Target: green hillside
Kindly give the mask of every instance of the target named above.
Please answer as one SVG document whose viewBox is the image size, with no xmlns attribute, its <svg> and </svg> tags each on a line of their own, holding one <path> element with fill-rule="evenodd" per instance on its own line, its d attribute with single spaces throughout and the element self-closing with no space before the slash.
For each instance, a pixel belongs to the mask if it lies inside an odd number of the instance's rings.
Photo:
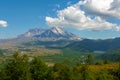
<svg viewBox="0 0 120 80">
<path fill-rule="evenodd" d="M 90 60 L 91 60 L 89 56 L 88 58 L 88 62 L 83 64 L 77 64 L 74 66 L 69 65 L 68 62 L 60 63 L 53 63 L 55 64 L 51 66 L 47 64 L 42 60 L 38 57 L 34 57 L 31 61 L 30 58 L 25 54 L 20 54 L 17 52 L 16 51 L 13 55 L 13 56 L 6 58 L 7 59 L 1 62 L 3 63 L 0 63 L 0 80 L 119 80 L 120 78 L 120 63 L 119 59 L 117 62 L 119 63 L 105 63 L 101 65 L 102 64 L 89 64 Z"/>
</svg>

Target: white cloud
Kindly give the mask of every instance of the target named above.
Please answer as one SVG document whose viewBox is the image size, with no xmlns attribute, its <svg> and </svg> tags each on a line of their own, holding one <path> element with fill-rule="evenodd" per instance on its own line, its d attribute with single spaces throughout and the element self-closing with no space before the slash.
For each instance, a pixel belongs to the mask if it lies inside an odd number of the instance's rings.
<svg viewBox="0 0 120 80">
<path fill-rule="evenodd" d="M 120 19 L 120 0 L 86 0 L 86 3 L 82 5 L 84 6 L 82 7 L 86 8 L 84 9 L 86 13 L 99 16 L 106 18 L 115 18 Z"/>
<path fill-rule="evenodd" d="M 7 27 L 7 22 L 3 20 L 0 20 L 0 26 L 3 27 Z"/>
<path fill-rule="evenodd" d="M 114 8 L 116 9 L 116 7 L 115 7 L 111 7 L 111 5 L 113 6 L 114 4 L 115 6 L 116 2 L 113 4 L 110 5 L 110 3 L 111 3 L 115 2 L 111 0 L 107 0 L 103 3 L 104 2 L 101 2 L 105 0 L 84 0 L 85 1 L 80 1 L 77 3 L 66 8 L 62 10 L 58 11 L 57 16 L 57 18 L 48 17 L 47 15 L 46 20 L 46 21 L 49 26 L 53 26 L 56 27 L 54 26 L 65 27 L 70 27 L 75 28 L 81 30 L 107 30 L 109 29 L 120 30 L 120 26 L 119 25 L 108 22 L 106 20 L 102 19 L 103 18 L 99 15 L 94 17 L 94 18 L 89 17 L 91 16 L 86 16 L 86 12 L 85 11 L 81 9 L 81 5 L 82 6 L 86 8 L 86 10 L 88 9 L 90 10 L 89 12 L 88 10 L 89 14 L 90 12 L 91 11 L 91 13 L 91 15 L 93 11 L 94 15 L 96 11 L 96 15 L 98 14 L 97 11 L 99 12 L 99 11 L 103 12 L 101 11 L 106 11 L 109 9 L 114 10 Z M 112 15 L 108 15 L 110 16 L 114 17 Z M 107 15 L 108 14 L 103 14 L 103 15 Z M 95 4 L 95 2 L 97 3 L 99 4 Z M 105 12 L 107 13 L 109 12 Z M 110 14 L 110 12 L 108 13 Z M 104 5 L 101 5 L 102 4 Z M 101 13 L 100 14 L 102 15 Z"/>
</svg>

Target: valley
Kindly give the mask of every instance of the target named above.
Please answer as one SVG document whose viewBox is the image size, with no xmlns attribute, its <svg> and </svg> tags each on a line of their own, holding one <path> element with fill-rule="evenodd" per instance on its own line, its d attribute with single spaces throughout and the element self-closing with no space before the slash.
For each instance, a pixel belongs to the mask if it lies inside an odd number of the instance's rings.
<svg viewBox="0 0 120 80">
<path fill-rule="evenodd" d="M 16 38 L 10 39 L 0 40 L 0 54 L 4 56 L 8 56 L 13 54 L 15 51 L 19 51 L 22 54 L 26 54 L 30 57 L 39 57 L 48 62 L 54 63 L 57 62 L 63 62 L 67 59 L 70 62 L 72 62 L 72 64 L 77 63 L 74 61 L 76 61 L 80 62 L 79 58 L 80 60 L 84 55 L 84 58 L 86 58 L 88 54 L 92 54 L 94 56 L 95 62 L 103 60 L 109 60 L 114 62 L 117 61 L 117 58 L 120 54 L 119 55 L 120 47 L 120 38 L 109 39 L 103 40 L 97 40 L 87 39 L 81 38 L 69 32 L 68 32 L 61 28 L 57 27 L 53 28 L 51 28 L 46 30 L 42 29 L 34 28 L 36 29 L 31 29 L 26 32 L 22 34 L 17 36 Z"/>
<path fill-rule="evenodd" d="M 12 80 L 20 78 L 19 80 L 28 80 L 26 79 L 31 80 L 31 79 L 36 80 L 83 80 L 119 80 L 120 68 L 120 38 L 107 39 L 103 40 L 87 39 L 82 38 L 72 33 L 68 32 L 63 29 L 58 27 L 53 27 L 55 28 L 46 29 L 46 30 L 35 28 L 36 29 L 31 29 L 24 33 L 14 38 L 8 39 L 1 39 L 0 42 L 0 80 L 6 80 L 12 79 Z M 36 76 L 40 76 L 38 77 L 36 79 Z"/>
<path fill-rule="evenodd" d="M 34 78 L 35 76 L 30 76 L 36 74 L 37 77 L 39 74 L 42 75 L 38 80 L 40 79 L 53 80 L 81 80 L 79 79 L 88 80 L 108 80 L 106 79 L 113 80 L 119 80 L 119 70 L 120 64 L 118 58 L 119 60 L 120 52 L 120 38 L 109 39 L 103 40 L 85 39 L 75 35 L 62 29 L 63 28 L 54 27 L 56 28 L 51 28 L 46 30 L 40 29 L 34 28 L 36 29 L 31 29 L 24 33 L 20 35 L 19 35 L 15 38 L 10 39 L 0 40 L 0 80 L 10 79 L 14 79 L 13 75 L 18 78 L 22 78 L 26 79 L 21 75 L 29 75 L 28 79 L 29 78 Z M 34 70 L 39 73 L 35 73 L 31 72 Z M 12 73 L 10 75 L 9 73 L 12 69 Z M 20 73 L 17 76 L 16 73 Z"/>
<path fill-rule="evenodd" d="M 120 80 L 120 0 L 0 0 L 0 80 Z"/>
</svg>

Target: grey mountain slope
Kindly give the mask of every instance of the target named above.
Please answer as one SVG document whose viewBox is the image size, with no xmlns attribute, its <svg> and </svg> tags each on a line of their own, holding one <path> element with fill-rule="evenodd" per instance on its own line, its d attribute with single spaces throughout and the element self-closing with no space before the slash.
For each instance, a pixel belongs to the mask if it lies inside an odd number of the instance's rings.
<svg viewBox="0 0 120 80">
<path fill-rule="evenodd" d="M 59 27 L 52 27 L 54 28 L 46 29 L 47 30 L 37 28 L 28 30 L 28 31 L 23 34 L 19 35 L 15 38 L 9 39 L 1 39 L 0 42 L 21 42 L 36 41 L 36 40 L 43 41 L 51 41 L 64 39 L 73 40 L 80 40 L 81 38 L 71 33 L 66 31 Z"/>
<path fill-rule="evenodd" d="M 56 27 L 49 29 L 44 31 L 44 32 L 39 35 L 35 35 L 34 38 L 41 39 L 52 40 L 53 38 L 53 40 L 66 39 L 72 40 L 77 39 L 81 39 L 79 37 L 71 33 L 66 31 L 61 28 L 57 27 Z"/>
</svg>

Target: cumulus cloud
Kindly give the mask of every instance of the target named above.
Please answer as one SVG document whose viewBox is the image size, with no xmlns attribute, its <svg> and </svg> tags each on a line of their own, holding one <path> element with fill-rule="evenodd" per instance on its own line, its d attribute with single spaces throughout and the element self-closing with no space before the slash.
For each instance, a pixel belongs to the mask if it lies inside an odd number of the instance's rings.
<svg viewBox="0 0 120 80">
<path fill-rule="evenodd" d="M 0 26 L 3 27 L 7 27 L 7 22 L 3 20 L 0 20 Z"/>
<path fill-rule="evenodd" d="M 115 18 L 120 19 L 120 0 L 86 0 L 86 3 L 84 4 L 83 5 L 85 12 L 89 14 L 100 16 L 104 18 Z"/>
<path fill-rule="evenodd" d="M 116 12 L 116 16 L 113 16 L 112 14 L 115 13 L 118 8 L 117 6 L 115 7 L 113 6 L 117 4 L 118 3 L 112 0 L 105 0 L 107 1 L 103 0 L 83 0 L 85 1 L 80 1 L 77 3 L 66 8 L 62 10 L 58 11 L 57 16 L 56 18 L 48 17 L 47 15 L 46 20 L 46 21 L 49 26 L 52 26 L 57 27 L 55 26 L 64 27 L 70 27 L 75 28 L 81 30 L 104 30 L 113 29 L 118 31 L 119 29 L 120 31 L 120 27 L 119 25 L 108 22 L 104 19 L 103 20 L 103 15 L 104 15 L 108 15 L 108 16 L 113 17 L 119 18 L 119 13 L 118 16 Z M 87 13 L 96 15 L 92 18 L 88 15 L 85 14 Z M 84 9 L 88 11 L 87 12 L 85 11 L 81 7 L 86 8 Z M 112 10 L 109 12 L 107 12 L 109 10 Z M 111 14 L 110 15 L 109 15 L 107 14 Z M 106 12 L 105 12 L 103 11 L 106 11 Z M 105 13 L 104 14 L 103 13 L 104 12 Z M 104 5 L 101 5 L 102 4 Z"/>
</svg>

